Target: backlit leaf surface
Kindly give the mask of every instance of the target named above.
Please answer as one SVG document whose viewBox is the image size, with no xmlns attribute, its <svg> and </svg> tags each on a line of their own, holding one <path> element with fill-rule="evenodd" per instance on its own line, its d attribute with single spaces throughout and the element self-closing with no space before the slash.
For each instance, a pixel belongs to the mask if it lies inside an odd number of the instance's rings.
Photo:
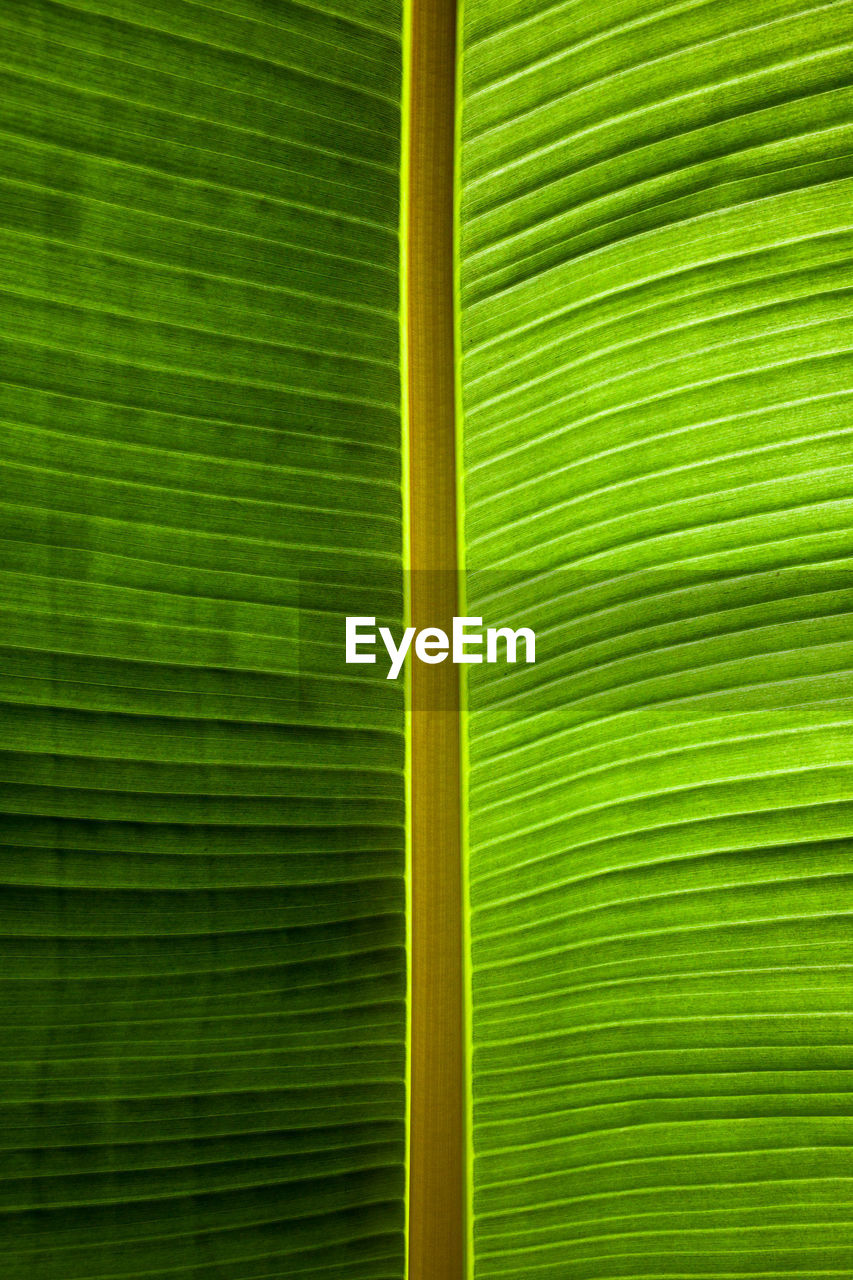
<svg viewBox="0 0 853 1280">
<path fill-rule="evenodd" d="M 536 665 L 470 667 L 470 910 L 473 998 L 474 1273 L 479 1280 L 577 1280 L 847 1275 L 853 1247 L 850 977 L 853 851 L 850 438 L 853 163 L 850 74 L 852 5 L 780 0 L 694 2 L 470 0 L 465 4 L 461 189 L 461 287 L 468 614 L 538 632 Z"/>
<path fill-rule="evenodd" d="M 0 1102 L 2 1275 L 18 1280 L 76 1280 L 133 1276 L 231 1280 L 292 1276 L 390 1280 L 403 1274 L 405 1007 L 403 712 L 401 687 L 342 668 L 344 613 L 401 615 L 400 382 L 398 364 L 398 242 L 402 14 L 395 0 L 292 3 L 288 0 L 83 0 L 8 0 L 0 10 L 2 461 L 2 916 Z"/>
</svg>

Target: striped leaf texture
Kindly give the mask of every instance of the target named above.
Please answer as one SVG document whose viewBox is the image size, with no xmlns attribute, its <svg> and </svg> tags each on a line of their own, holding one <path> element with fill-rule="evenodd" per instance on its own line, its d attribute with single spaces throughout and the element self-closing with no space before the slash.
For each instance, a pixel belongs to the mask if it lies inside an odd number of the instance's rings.
<svg viewBox="0 0 853 1280">
<path fill-rule="evenodd" d="M 398 0 L 79 0 L 3 0 L 0 24 L 2 450 L 2 821 L 0 1119 L 3 1275 L 11 1280 L 116 1280 L 124 1278 L 397 1280 L 404 1272 L 405 957 L 403 704 L 399 685 L 343 668 L 343 614 L 369 613 L 402 619 L 398 242 L 402 17 Z"/>
<path fill-rule="evenodd" d="M 537 630 L 537 664 L 470 668 L 469 861 L 472 954 L 474 1274 L 479 1280 L 708 1280 L 849 1275 L 853 1247 L 853 1028 L 850 1021 L 851 795 L 851 447 L 849 419 L 853 199 L 850 77 L 853 6 L 788 0 L 569 0 L 466 0 L 463 34 L 460 274 L 468 615 Z"/>
</svg>

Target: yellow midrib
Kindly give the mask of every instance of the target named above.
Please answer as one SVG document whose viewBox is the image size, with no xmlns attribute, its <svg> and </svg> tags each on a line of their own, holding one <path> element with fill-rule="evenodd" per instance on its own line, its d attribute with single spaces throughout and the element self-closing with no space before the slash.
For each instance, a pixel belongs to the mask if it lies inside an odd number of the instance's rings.
<svg viewBox="0 0 853 1280">
<path fill-rule="evenodd" d="M 462 771 L 460 753 L 460 692 L 457 665 L 413 663 L 409 679 L 408 752 L 410 857 L 409 878 L 410 930 L 408 1271 L 410 1280 L 464 1280 L 466 1255 L 465 1024 L 463 989 L 463 910 L 461 856 Z M 456 135 L 456 0 L 407 0 L 404 92 L 403 307 L 407 548 L 408 625 L 449 627 L 459 609 L 458 570 L 454 226 Z"/>
</svg>

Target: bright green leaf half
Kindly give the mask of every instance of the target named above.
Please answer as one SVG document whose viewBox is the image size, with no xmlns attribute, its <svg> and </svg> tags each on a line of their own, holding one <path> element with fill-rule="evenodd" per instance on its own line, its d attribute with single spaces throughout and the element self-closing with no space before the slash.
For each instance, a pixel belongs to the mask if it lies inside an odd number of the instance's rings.
<svg viewBox="0 0 853 1280">
<path fill-rule="evenodd" d="M 853 174 L 850 69 L 853 6 L 788 0 L 536 4 L 531 0 L 468 0 L 465 8 L 461 196 L 461 281 L 468 614 L 537 630 L 536 666 L 470 668 L 470 856 L 473 999 L 474 1272 L 478 1280 L 640 1280 L 849 1275 L 853 1245 L 853 1083 L 850 916 L 853 899 L 853 700 L 850 379 Z"/>
<path fill-rule="evenodd" d="M 2 1275 L 9 1280 L 90 1280 L 124 1277 L 253 1280 L 278 1276 L 395 1280 L 403 1274 L 405 1006 L 403 711 L 401 686 L 342 670 L 343 615 L 368 612 L 401 622 L 401 547 L 398 235 L 402 18 L 397 0 L 314 3 L 173 0 L 3 0 L 0 123 L 4 156 L 0 222 L 2 722 L 3 850 L 0 1101 Z"/>
</svg>

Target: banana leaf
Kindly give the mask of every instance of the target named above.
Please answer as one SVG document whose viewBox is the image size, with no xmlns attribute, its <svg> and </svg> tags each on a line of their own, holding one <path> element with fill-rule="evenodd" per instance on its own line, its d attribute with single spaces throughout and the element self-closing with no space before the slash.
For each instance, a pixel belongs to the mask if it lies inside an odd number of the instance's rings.
<svg viewBox="0 0 853 1280">
<path fill-rule="evenodd" d="M 0 123 L 4 151 L 0 221 L 2 716 L 0 770 L 3 784 L 0 1011 L 1 1256 L 9 1280 L 91 1280 L 134 1276 L 234 1280 L 279 1276 L 396 1280 L 404 1273 L 406 1011 L 404 713 L 401 688 L 341 663 L 344 615 L 371 611 L 394 625 L 402 619 L 399 242 L 402 15 L 397 0 L 322 3 L 165 0 L 7 0 L 1 10 Z"/>
<path fill-rule="evenodd" d="M 479 1280 L 584 1280 L 848 1275 L 851 1256 L 851 907 L 853 903 L 853 702 L 850 376 L 853 174 L 849 5 L 780 0 L 537 4 L 528 0 L 465 0 L 463 37 L 459 255 L 467 614 L 537 630 L 537 663 L 469 667 L 468 863 L 471 949 L 473 1273 Z"/>
</svg>

